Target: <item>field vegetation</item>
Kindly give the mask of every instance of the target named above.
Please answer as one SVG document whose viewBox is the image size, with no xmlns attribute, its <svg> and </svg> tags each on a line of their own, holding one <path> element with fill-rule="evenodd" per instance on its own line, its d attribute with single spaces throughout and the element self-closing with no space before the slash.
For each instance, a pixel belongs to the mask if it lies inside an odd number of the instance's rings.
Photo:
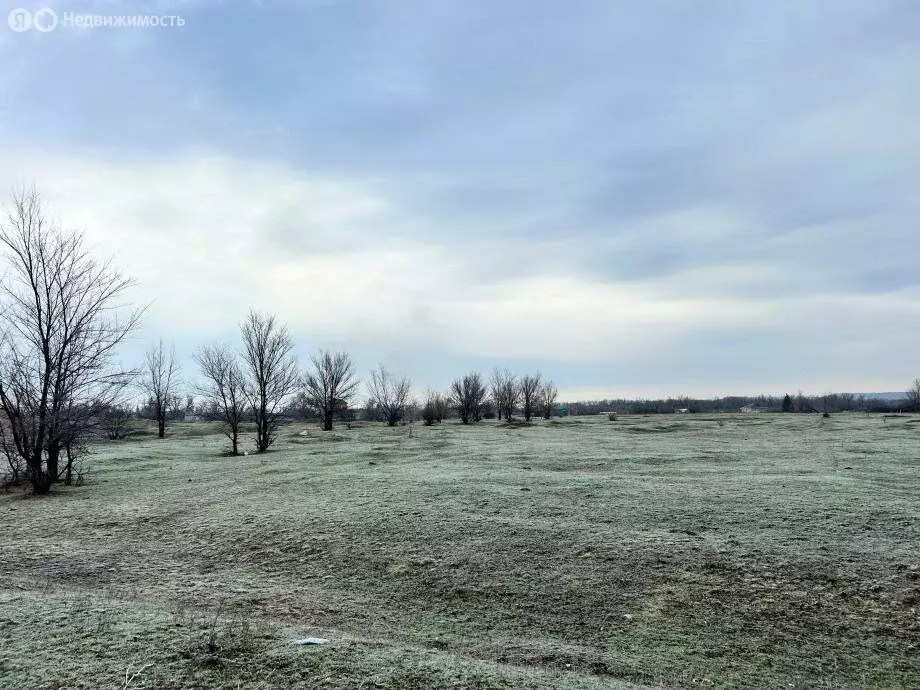
<svg viewBox="0 0 920 690">
<path fill-rule="evenodd" d="M 0 688 L 318 688 L 919 687 L 920 678 L 920 415 L 681 415 L 572 417 L 523 423 L 353 424 L 326 432 L 299 424 L 281 426 L 270 452 L 227 458 L 227 439 L 215 423 L 172 424 L 161 441 L 154 425 L 126 439 L 93 445 L 83 486 L 54 485 L 46 498 L 13 489 L 0 497 Z M 292 644 L 309 636 L 329 641 L 323 644 Z"/>
</svg>

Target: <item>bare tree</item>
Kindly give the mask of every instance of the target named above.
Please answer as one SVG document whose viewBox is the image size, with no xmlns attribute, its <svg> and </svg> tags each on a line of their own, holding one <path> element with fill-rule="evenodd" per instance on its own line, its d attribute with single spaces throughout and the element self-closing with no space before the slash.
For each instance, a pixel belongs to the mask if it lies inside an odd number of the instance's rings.
<svg viewBox="0 0 920 690">
<path fill-rule="evenodd" d="M 906 394 L 909 406 L 911 410 L 920 412 L 920 378 L 916 378 L 913 382 Z"/>
<path fill-rule="evenodd" d="M 493 373 L 489 380 L 489 394 L 495 406 L 498 420 L 501 421 L 504 415 L 505 401 L 503 395 L 504 382 L 507 375 L 511 373 L 509 370 L 501 370 L 496 367 L 493 371 Z"/>
<path fill-rule="evenodd" d="M 434 399 L 435 420 L 440 424 L 445 419 L 449 418 L 451 405 L 449 396 L 442 393 L 437 393 Z"/>
<path fill-rule="evenodd" d="M 36 493 L 46 493 L 61 476 L 59 458 L 63 451 L 68 459 L 64 477 L 69 477 L 74 460 L 85 450 L 82 440 L 90 428 L 98 424 L 101 411 L 118 399 L 133 373 L 113 368 L 114 351 L 139 320 L 140 311 L 126 311 L 120 300 L 134 281 L 113 269 L 109 262 L 98 263 L 88 254 L 83 233 L 64 231 L 46 218 L 40 197 L 34 189 L 15 193 L 4 224 L 0 228 L 0 246 L 9 270 L 0 285 L 0 407 L 5 418 L 0 435 L 0 444 L 12 466 L 20 467 Z"/>
<path fill-rule="evenodd" d="M 265 315 L 251 310 L 241 327 L 244 350 L 243 356 L 247 375 L 247 398 L 255 419 L 256 429 L 256 450 L 260 453 L 266 452 L 275 440 L 280 413 L 285 403 L 298 388 L 298 373 L 296 360 L 293 355 L 293 341 L 286 327 L 277 323 L 274 315 Z"/>
<path fill-rule="evenodd" d="M 410 397 L 407 402 L 403 416 L 401 421 L 406 421 L 412 423 L 421 419 L 421 405 L 419 399 Z"/>
<path fill-rule="evenodd" d="M 838 394 L 838 406 L 841 411 L 851 411 L 856 409 L 856 396 L 854 393 L 846 392 Z"/>
<path fill-rule="evenodd" d="M 540 386 L 537 397 L 539 402 L 540 412 L 543 418 L 547 420 L 551 418 L 553 411 L 555 407 L 558 394 L 558 390 L 551 381 L 547 380 Z"/>
<path fill-rule="evenodd" d="M 126 438 L 129 433 L 129 423 L 131 419 L 131 411 L 126 405 L 120 404 L 112 404 L 102 411 L 100 418 L 100 425 L 106 437 L 110 440 L 120 440 Z"/>
<path fill-rule="evenodd" d="M 167 418 L 181 400 L 177 392 L 177 388 L 179 384 L 179 368 L 176 361 L 174 346 L 167 353 L 161 338 L 157 344 L 151 347 L 146 354 L 140 385 L 148 397 L 151 412 L 157 423 L 158 433 L 158 438 L 164 438 Z"/>
<path fill-rule="evenodd" d="M 508 369 L 500 370 L 496 367 L 490 380 L 490 391 L 500 421 L 503 417 L 506 421 L 511 422 L 514 410 L 519 403 L 520 396 L 516 376 Z"/>
<path fill-rule="evenodd" d="M 487 390 L 478 372 L 472 372 L 455 380 L 451 385 L 451 393 L 450 398 L 451 402 L 456 409 L 463 425 L 473 422 L 479 422 L 482 418 L 482 406 L 487 394 Z"/>
<path fill-rule="evenodd" d="M 316 412 L 321 420 L 323 430 L 332 431 L 335 415 L 347 406 L 348 402 L 357 392 L 359 381 L 355 378 L 352 360 L 346 352 L 332 353 L 328 351 L 322 351 L 311 357 L 312 371 L 306 371 L 303 378 L 304 398 L 307 406 Z"/>
<path fill-rule="evenodd" d="M 436 422 L 440 424 L 448 415 L 451 403 L 448 396 L 429 389 L 425 393 L 421 407 L 421 417 L 426 425 L 431 425 Z"/>
<path fill-rule="evenodd" d="M 438 394 L 431 389 L 427 389 L 422 400 L 420 413 L 423 421 L 426 426 L 433 425 L 437 418 L 437 406 L 436 399 Z"/>
<path fill-rule="evenodd" d="M 534 375 L 526 375 L 521 378 L 519 385 L 519 391 L 522 409 L 525 421 L 529 422 L 534 414 L 537 410 L 539 401 L 539 393 L 542 382 L 540 374 Z"/>
<path fill-rule="evenodd" d="M 202 347 L 196 354 L 196 359 L 205 382 L 198 390 L 210 408 L 216 410 L 224 424 L 224 432 L 231 444 L 231 452 L 233 456 L 239 455 L 239 441 L 240 429 L 247 409 L 246 380 L 236 354 L 227 347 L 220 345 Z"/>
<path fill-rule="evenodd" d="M 402 420 L 406 413 L 409 402 L 411 383 L 410 379 L 406 377 L 396 377 L 381 364 L 373 371 L 368 385 L 368 407 L 376 408 L 386 422 L 388 426 L 392 427 Z"/>
</svg>

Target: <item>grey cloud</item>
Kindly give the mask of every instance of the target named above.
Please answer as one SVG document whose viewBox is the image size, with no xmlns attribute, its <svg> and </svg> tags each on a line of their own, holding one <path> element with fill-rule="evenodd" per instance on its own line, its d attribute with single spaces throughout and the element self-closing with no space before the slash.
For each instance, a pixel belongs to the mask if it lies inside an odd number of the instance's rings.
<svg viewBox="0 0 920 690">
<path fill-rule="evenodd" d="M 914 124 L 920 115 L 920 14 L 912 1 L 794 1 L 702 4 L 581 2 L 572 4 L 459 0 L 437 3 L 278 3 L 268 7 L 182 6 L 188 22 L 182 33 L 18 36 L 0 43 L 6 73 L 0 79 L 10 104 L 0 112 L 0 146 L 75 152 L 130 164 L 212 149 L 239 159 L 279 161 L 300 175 L 344 181 L 384 201 L 384 209 L 354 220 L 314 218 L 284 205 L 260 220 L 265 242 L 290 257 L 423 243 L 452 253 L 458 271 L 487 294 L 500 282 L 531 276 L 576 276 L 601 283 L 632 282 L 668 294 L 795 299 L 908 291 L 918 286 L 916 229 L 920 142 Z M 733 353 L 743 348 L 764 371 L 787 372 L 783 363 L 821 335 L 792 312 L 787 323 L 730 337 L 725 333 L 688 336 L 669 374 L 692 368 L 709 373 L 728 361 L 725 375 L 740 380 L 749 373 Z M 679 220 L 711 218 L 714 227 L 693 228 Z M 771 266 L 769 278 L 754 271 L 744 280 L 745 267 Z M 808 358 L 810 368 L 846 359 Z M 413 312 L 427 324 L 428 304 Z"/>
</svg>

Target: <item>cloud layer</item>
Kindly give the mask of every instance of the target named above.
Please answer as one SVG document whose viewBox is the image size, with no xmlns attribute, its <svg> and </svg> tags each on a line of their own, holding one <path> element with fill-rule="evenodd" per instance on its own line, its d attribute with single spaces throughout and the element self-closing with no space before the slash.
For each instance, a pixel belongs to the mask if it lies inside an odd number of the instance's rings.
<svg viewBox="0 0 920 690">
<path fill-rule="evenodd" d="M 570 396 L 700 394 L 789 390 L 897 389 L 919 373 L 914 353 L 920 345 L 920 287 L 917 219 L 920 215 L 920 48 L 920 13 L 910 2 L 776 2 L 684 8 L 674 3 L 582 3 L 564 8 L 521 2 L 386 3 L 170 4 L 162 11 L 186 16 L 184 29 L 78 29 L 0 34 L 0 183 L 35 182 L 64 224 L 85 228 L 101 253 L 113 253 L 138 280 L 137 301 L 153 303 L 135 348 L 162 334 L 188 356 L 196 344 L 231 336 L 248 306 L 275 311 L 292 326 L 305 353 L 318 346 L 349 347 L 365 370 L 380 360 L 413 376 L 418 385 L 442 386 L 469 367 L 541 368 Z M 54 9 L 112 14 L 136 12 L 121 3 L 67 4 Z"/>
</svg>

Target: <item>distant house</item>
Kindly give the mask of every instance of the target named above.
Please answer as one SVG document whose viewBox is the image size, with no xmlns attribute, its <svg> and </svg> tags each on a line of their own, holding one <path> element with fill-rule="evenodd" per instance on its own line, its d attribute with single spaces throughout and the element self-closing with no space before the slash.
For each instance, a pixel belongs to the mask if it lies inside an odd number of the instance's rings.
<svg viewBox="0 0 920 690">
<path fill-rule="evenodd" d="M 753 405 L 746 405 L 740 408 L 740 413 L 762 413 L 764 410 Z"/>
<path fill-rule="evenodd" d="M 687 414 L 690 412 L 689 408 L 677 408 L 679 409 L 675 409 L 675 413 L 678 414 Z"/>
<path fill-rule="evenodd" d="M 184 422 L 197 422 L 201 421 L 201 417 L 196 414 L 186 413 L 184 417 Z"/>
<path fill-rule="evenodd" d="M 553 414 L 557 417 L 564 417 L 568 415 L 568 410 L 566 407 L 558 406 L 553 409 Z"/>
</svg>

